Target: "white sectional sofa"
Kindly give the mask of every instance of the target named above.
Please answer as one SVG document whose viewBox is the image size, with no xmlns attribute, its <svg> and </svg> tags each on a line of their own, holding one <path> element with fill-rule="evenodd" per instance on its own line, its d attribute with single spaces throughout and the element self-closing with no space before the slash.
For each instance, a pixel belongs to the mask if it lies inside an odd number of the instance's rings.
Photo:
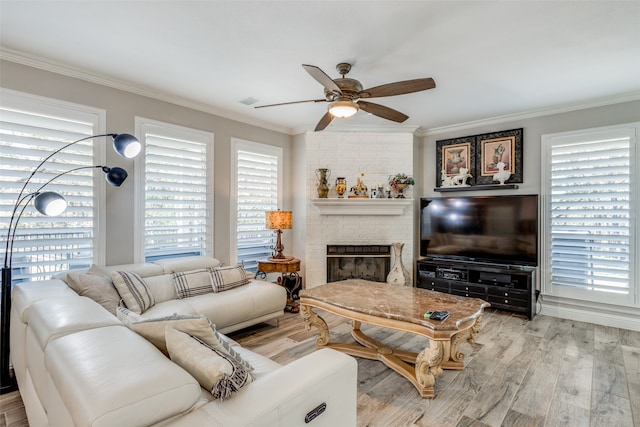
<svg viewBox="0 0 640 427">
<path fill-rule="evenodd" d="M 240 356 L 252 366 L 251 381 L 226 400 L 215 399 L 194 377 L 91 298 L 79 295 L 66 284 L 63 276 L 51 280 L 20 283 L 13 289 L 11 317 L 11 359 L 31 427 L 50 426 L 298 426 L 356 426 L 357 365 L 354 358 L 330 349 L 322 349 L 283 366 L 265 357 L 250 351 L 223 337 Z M 206 315 L 221 332 L 228 332 L 281 316 L 286 302 L 286 294 L 281 286 L 259 280 L 222 292 L 177 299 L 171 281 L 172 273 L 219 265 L 214 258 L 197 257 L 143 264 L 108 267 L 112 270 L 135 272 L 143 277 L 155 299 L 155 304 L 140 315 L 147 318 L 178 314 Z"/>
</svg>

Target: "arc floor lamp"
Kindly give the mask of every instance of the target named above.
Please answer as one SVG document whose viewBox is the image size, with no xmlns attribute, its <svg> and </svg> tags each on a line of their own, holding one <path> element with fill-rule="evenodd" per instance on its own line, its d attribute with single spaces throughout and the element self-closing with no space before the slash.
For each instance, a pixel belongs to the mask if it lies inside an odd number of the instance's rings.
<svg viewBox="0 0 640 427">
<path fill-rule="evenodd" d="M 53 152 L 41 161 L 28 177 L 17 197 L 9 222 L 5 245 L 4 262 L 2 269 L 1 305 L 0 380 L 0 395 L 16 389 L 17 384 L 10 371 L 10 324 L 12 268 L 12 253 L 18 224 L 27 206 L 32 200 L 37 211 L 46 216 L 53 216 L 61 214 L 66 208 L 67 204 L 63 196 L 57 193 L 43 190 L 51 182 L 64 175 L 81 169 L 98 168 L 103 172 L 108 183 L 114 186 L 119 186 L 124 182 L 128 175 L 124 169 L 117 167 L 112 168 L 105 166 L 86 166 L 74 168 L 56 175 L 34 191 L 27 192 L 27 187 L 31 180 L 51 157 L 73 145 L 86 140 L 107 136 L 112 138 L 114 150 L 124 158 L 133 158 L 141 151 L 141 145 L 137 138 L 132 135 L 108 133 L 86 137 L 72 142 Z"/>
</svg>

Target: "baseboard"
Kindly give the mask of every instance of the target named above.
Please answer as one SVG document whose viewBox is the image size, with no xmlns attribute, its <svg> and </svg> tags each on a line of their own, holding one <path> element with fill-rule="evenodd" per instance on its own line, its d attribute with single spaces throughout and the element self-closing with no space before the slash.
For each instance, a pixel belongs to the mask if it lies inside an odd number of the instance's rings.
<svg viewBox="0 0 640 427">
<path fill-rule="evenodd" d="M 618 307 L 575 300 L 565 299 L 543 295 L 540 301 L 541 307 L 540 314 L 567 319 L 630 330 L 640 331 L 640 309 L 629 307 Z"/>
</svg>

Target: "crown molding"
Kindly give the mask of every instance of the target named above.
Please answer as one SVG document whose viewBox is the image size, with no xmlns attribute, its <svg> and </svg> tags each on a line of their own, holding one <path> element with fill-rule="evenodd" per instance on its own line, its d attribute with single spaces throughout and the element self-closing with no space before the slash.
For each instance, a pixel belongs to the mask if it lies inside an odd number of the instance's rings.
<svg viewBox="0 0 640 427">
<path fill-rule="evenodd" d="M 504 115 L 440 127 L 432 128 L 427 128 L 421 127 L 416 132 L 416 136 L 423 137 L 448 133 L 490 125 L 499 124 L 564 113 L 574 111 L 633 101 L 640 100 L 640 91 L 639 91 L 600 98 L 596 98 L 584 102 L 552 106 L 534 110 Z"/>
<path fill-rule="evenodd" d="M 51 72 L 147 97 L 161 101 L 193 109 L 227 119 L 290 135 L 296 135 L 311 131 L 309 127 L 301 127 L 291 128 L 256 119 L 185 98 L 166 92 L 112 78 L 107 76 L 14 50 L 4 47 L 0 47 L 0 59 Z M 498 116 L 439 127 L 429 128 L 422 126 L 347 126 L 335 125 L 326 131 L 343 132 L 412 133 L 417 137 L 423 137 L 448 133 L 489 125 L 499 124 L 597 107 L 632 101 L 640 100 L 640 91 L 589 100 L 585 102 L 559 105 L 528 111 Z"/>
<path fill-rule="evenodd" d="M 57 62 L 0 46 L 0 59 L 82 80 L 92 83 L 128 92 L 203 112 L 239 122 L 290 135 L 294 134 L 292 128 L 280 126 L 268 122 L 257 120 L 241 114 L 235 113 L 206 104 L 198 102 L 166 92 L 112 78 L 107 76 Z"/>
</svg>

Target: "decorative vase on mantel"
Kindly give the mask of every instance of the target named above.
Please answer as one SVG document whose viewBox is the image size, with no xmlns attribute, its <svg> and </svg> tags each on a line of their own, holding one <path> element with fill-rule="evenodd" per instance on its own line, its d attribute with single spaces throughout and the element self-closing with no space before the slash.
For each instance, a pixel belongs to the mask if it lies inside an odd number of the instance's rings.
<svg viewBox="0 0 640 427">
<path fill-rule="evenodd" d="M 387 283 L 397 285 L 401 285 L 406 286 L 409 281 L 409 272 L 404 266 L 402 262 L 402 250 L 405 243 L 393 243 L 391 246 L 393 250 L 394 257 L 392 266 L 386 280 Z"/>
<path fill-rule="evenodd" d="M 329 192 L 328 179 L 330 176 L 330 170 L 326 168 L 320 168 L 315 170 L 318 179 L 317 192 L 319 198 L 327 198 Z"/>
</svg>

